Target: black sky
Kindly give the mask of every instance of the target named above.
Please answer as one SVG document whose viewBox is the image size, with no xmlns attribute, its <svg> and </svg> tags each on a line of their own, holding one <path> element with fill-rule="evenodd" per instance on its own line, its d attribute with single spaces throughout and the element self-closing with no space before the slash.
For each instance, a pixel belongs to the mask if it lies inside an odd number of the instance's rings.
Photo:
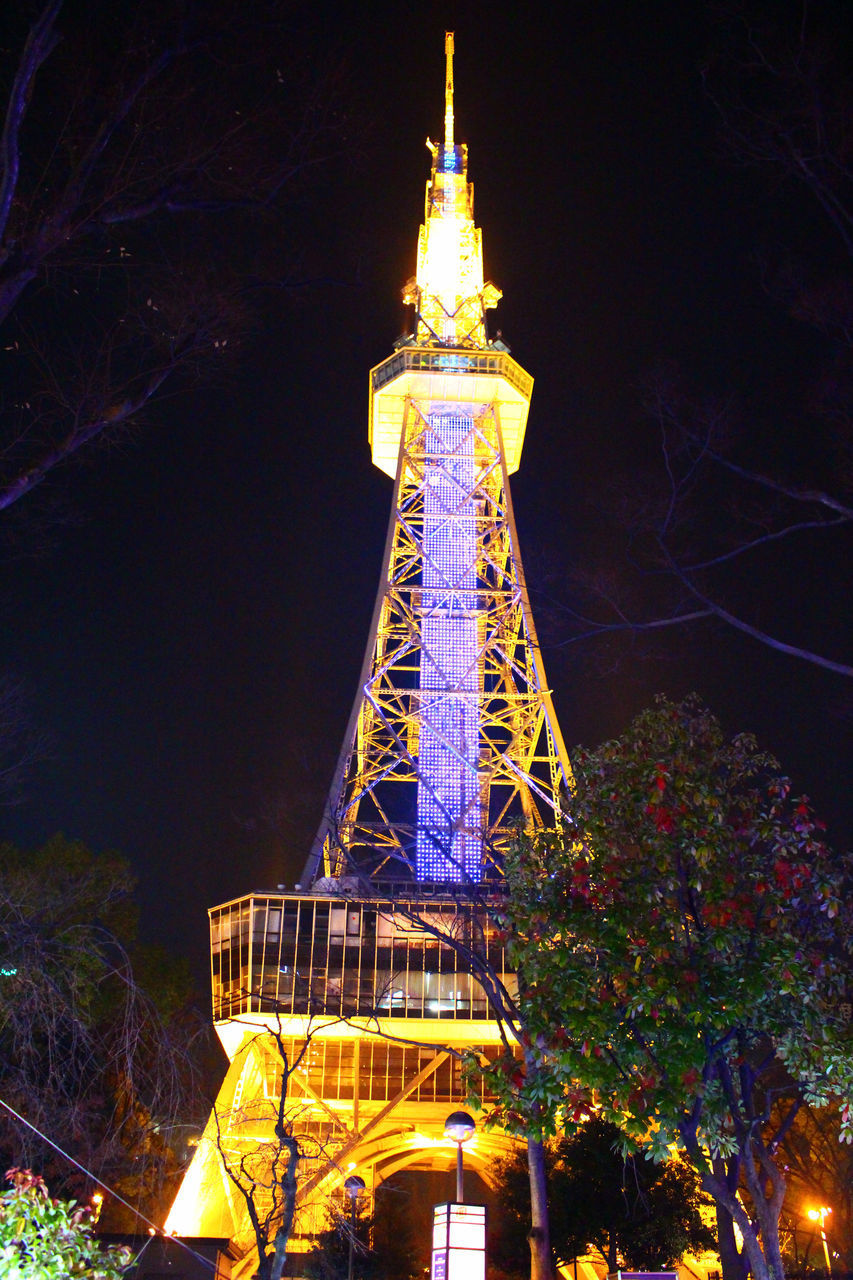
<svg viewBox="0 0 853 1280">
<path fill-rule="evenodd" d="M 493 322 L 536 381 L 525 450 L 512 490 L 528 574 L 541 595 L 603 538 L 601 512 L 611 474 L 644 461 L 654 442 L 641 408 L 643 380 L 658 362 L 673 361 L 699 390 L 742 396 L 756 410 L 755 429 L 795 452 L 805 445 L 783 403 L 808 339 L 762 291 L 754 253 L 764 237 L 782 237 L 779 196 L 725 161 L 699 73 L 714 33 L 704 4 L 603 1 L 528 8 L 519 5 L 317 6 L 313 17 L 332 58 L 344 66 L 353 132 L 352 153 L 292 216 L 308 276 L 321 265 L 324 281 L 272 303 L 226 381 L 166 403 L 137 431 L 58 482 L 76 520 L 60 530 L 48 555 L 0 563 L 1 663 L 29 680 L 35 718 L 56 738 L 52 756 L 31 777 L 28 803 L 1 815 L 5 835 L 27 845 L 58 831 L 127 854 L 140 876 L 144 930 L 205 965 L 207 907 L 239 893 L 297 880 L 350 710 L 375 592 L 390 498 L 390 482 L 371 466 L 366 434 L 367 374 L 408 325 L 399 290 L 412 271 L 429 161 L 423 138 L 442 129 L 444 27 L 456 29 L 456 133 L 467 142 L 488 274 L 505 292 Z M 753 729 L 829 817 L 834 843 L 850 843 L 850 699 L 843 682 L 718 629 L 671 635 L 656 661 L 627 660 L 602 672 L 593 647 L 571 654 L 550 643 L 544 655 L 566 741 L 594 743 L 616 732 L 658 692 L 700 691 L 732 730 Z M 756 588 L 771 623 L 774 592 L 793 631 L 829 581 L 837 584 L 826 647 L 850 652 L 844 550 L 814 546 Z M 811 215 L 794 200 L 789 225 L 807 239 Z"/>
</svg>

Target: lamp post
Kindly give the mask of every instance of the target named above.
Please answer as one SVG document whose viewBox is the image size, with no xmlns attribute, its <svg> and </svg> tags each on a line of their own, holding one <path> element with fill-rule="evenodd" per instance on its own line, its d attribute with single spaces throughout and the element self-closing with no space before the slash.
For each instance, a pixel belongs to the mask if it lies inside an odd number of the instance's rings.
<svg viewBox="0 0 853 1280">
<path fill-rule="evenodd" d="M 457 1144 L 456 1175 L 456 1201 L 434 1206 L 433 1226 L 431 1280 L 486 1280 L 486 1208 L 482 1205 L 465 1205 L 464 1200 L 462 1145 L 475 1133 L 475 1122 L 467 1112 L 457 1111 L 447 1117 L 444 1127 L 445 1136 Z"/>
<path fill-rule="evenodd" d="M 350 1213 L 350 1232 L 348 1256 L 348 1280 L 353 1280 L 353 1250 L 356 1226 L 356 1201 L 359 1195 L 365 1191 L 366 1185 L 363 1179 L 357 1175 L 351 1175 L 344 1181 L 344 1190 L 350 1201 L 351 1208 Z"/>
<path fill-rule="evenodd" d="M 830 1207 L 825 1206 L 821 1206 L 817 1208 L 808 1210 L 808 1216 L 812 1221 L 819 1222 L 819 1230 L 822 1241 L 827 1272 L 828 1277 L 832 1277 L 831 1262 L 827 1239 L 825 1231 L 825 1219 L 832 1211 Z"/>
<path fill-rule="evenodd" d="M 457 1144 L 456 1181 L 456 1203 L 464 1203 L 463 1166 L 462 1146 L 472 1135 L 475 1131 L 475 1122 L 468 1112 L 458 1111 L 448 1116 L 445 1122 L 444 1134 Z"/>
</svg>

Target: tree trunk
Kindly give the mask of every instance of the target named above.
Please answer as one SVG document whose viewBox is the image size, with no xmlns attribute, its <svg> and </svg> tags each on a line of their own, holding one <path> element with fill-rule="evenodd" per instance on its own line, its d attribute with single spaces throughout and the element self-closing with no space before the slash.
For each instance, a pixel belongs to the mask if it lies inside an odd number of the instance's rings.
<svg viewBox="0 0 853 1280">
<path fill-rule="evenodd" d="M 544 1152 L 544 1147 L 541 1141 L 529 1138 L 527 1144 L 529 1177 L 531 1198 L 531 1228 L 528 1236 L 531 1258 L 531 1280 L 553 1280 L 554 1274 L 553 1263 L 551 1251 Z"/>
<path fill-rule="evenodd" d="M 785 1273 L 781 1253 L 781 1247 L 779 1235 L 779 1212 L 775 1211 L 775 1206 L 766 1203 L 756 1205 L 756 1210 L 761 1241 L 761 1246 L 770 1280 L 784 1280 Z"/>
<path fill-rule="evenodd" d="M 286 1263 L 287 1246 L 290 1234 L 289 1230 L 278 1230 L 275 1239 L 275 1246 L 270 1265 L 270 1280 L 282 1280 Z"/>
<path fill-rule="evenodd" d="M 284 1118 L 283 1108 L 280 1103 L 279 1121 L 276 1127 L 276 1133 L 282 1148 L 288 1151 L 287 1163 L 280 1181 L 282 1196 L 282 1206 L 281 1221 L 274 1238 L 274 1250 L 271 1261 L 270 1280 L 282 1280 L 287 1258 L 287 1248 L 295 1214 L 297 1186 L 297 1169 L 301 1155 L 298 1142 L 288 1130 Z M 285 1094 L 285 1086 L 283 1082 L 281 1096 L 283 1101 Z"/>
<path fill-rule="evenodd" d="M 772 1157 L 759 1131 L 753 1138 L 751 1148 L 742 1162 L 742 1172 L 745 1184 L 751 1198 L 757 1221 L 761 1248 L 770 1280 L 783 1280 L 784 1275 L 779 1234 L 779 1222 L 786 1191 L 786 1183 L 782 1170 Z"/>
<path fill-rule="evenodd" d="M 746 1258 L 739 1250 L 734 1230 L 734 1223 L 730 1213 L 719 1202 L 715 1202 L 717 1238 L 723 1280 L 746 1280 L 748 1269 Z"/>
<path fill-rule="evenodd" d="M 713 1199 L 715 1203 L 736 1222 L 743 1239 L 743 1252 L 746 1258 L 754 1280 L 783 1280 L 783 1271 L 773 1269 L 773 1260 L 770 1254 L 765 1256 L 758 1234 L 743 1205 L 729 1188 L 725 1181 L 711 1172 L 706 1168 L 700 1172 L 700 1182 L 702 1187 Z M 778 1229 L 776 1235 L 778 1247 Z"/>
<path fill-rule="evenodd" d="M 734 1228 L 734 1220 L 728 1208 L 716 1198 L 714 1202 L 716 1218 L 718 1249 L 721 1263 L 723 1280 L 746 1280 L 749 1269 L 746 1255 L 738 1246 Z M 739 1180 L 740 1162 L 739 1157 L 735 1155 L 726 1160 L 718 1156 L 712 1160 L 712 1166 L 715 1177 L 728 1188 L 732 1195 L 736 1194 Z"/>
</svg>

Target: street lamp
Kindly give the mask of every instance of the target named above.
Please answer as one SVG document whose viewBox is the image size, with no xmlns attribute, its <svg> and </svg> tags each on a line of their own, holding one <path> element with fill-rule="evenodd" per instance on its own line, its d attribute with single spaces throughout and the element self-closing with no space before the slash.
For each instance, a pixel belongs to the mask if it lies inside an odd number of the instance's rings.
<svg viewBox="0 0 853 1280">
<path fill-rule="evenodd" d="M 830 1257 L 825 1229 L 825 1219 L 832 1211 L 830 1207 L 824 1206 L 808 1210 L 808 1216 L 812 1221 L 819 1222 L 819 1228 L 822 1241 L 828 1277 L 832 1276 L 831 1264 Z"/>
<path fill-rule="evenodd" d="M 357 1175 L 351 1175 L 344 1181 L 344 1190 L 350 1201 L 351 1206 L 350 1217 L 350 1232 L 348 1258 L 348 1280 L 353 1280 L 353 1250 L 356 1227 L 356 1201 L 359 1195 L 365 1191 L 366 1185 L 363 1179 Z"/>
<path fill-rule="evenodd" d="M 486 1206 L 464 1204 L 462 1145 L 475 1133 L 475 1122 L 467 1112 L 457 1111 L 447 1117 L 444 1127 L 444 1136 L 457 1144 L 456 1177 L 456 1202 L 434 1206 L 431 1280 L 486 1280 Z"/>
<path fill-rule="evenodd" d="M 472 1136 L 476 1128 L 474 1120 L 467 1112 L 457 1111 L 448 1116 L 445 1122 L 444 1131 L 445 1135 L 457 1144 L 456 1181 L 456 1203 L 464 1203 L 463 1168 L 463 1160 L 462 1149 L 463 1143 Z"/>
</svg>

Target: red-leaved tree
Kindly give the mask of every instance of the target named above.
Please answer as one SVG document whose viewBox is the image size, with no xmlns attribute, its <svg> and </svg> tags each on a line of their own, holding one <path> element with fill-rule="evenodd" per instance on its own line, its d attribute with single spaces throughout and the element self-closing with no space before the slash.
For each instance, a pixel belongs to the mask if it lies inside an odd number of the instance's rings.
<svg viewBox="0 0 853 1280">
<path fill-rule="evenodd" d="M 718 1208 L 722 1254 L 728 1275 L 739 1273 L 731 1223 L 740 1229 L 746 1258 L 756 1280 L 783 1276 L 778 1229 L 787 1183 L 777 1148 L 805 1102 L 840 1105 L 843 1138 L 852 1139 L 853 1036 L 849 1019 L 850 929 L 849 861 L 831 853 L 806 800 L 791 798 L 789 780 L 748 734 L 728 739 L 712 714 L 691 697 L 677 705 L 664 699 L 636 718 L 622 738 L 574 755 L 577 783 L 572 805 L 577 826 L 521 842 L 508 863 L 506 918 L 511 959 L 518 970 L 526 1036 L 537 1070 L 525 1074 L 510 1060 L 492 1074 L 504 1100 L 498 1114 L 505 1124 L 551 1132 L 559 1115 L 579 1122 L 594 1108 L 655 1160 L 666 1159 L 673 1144 L 687 1153 Z"/>
</svg>

